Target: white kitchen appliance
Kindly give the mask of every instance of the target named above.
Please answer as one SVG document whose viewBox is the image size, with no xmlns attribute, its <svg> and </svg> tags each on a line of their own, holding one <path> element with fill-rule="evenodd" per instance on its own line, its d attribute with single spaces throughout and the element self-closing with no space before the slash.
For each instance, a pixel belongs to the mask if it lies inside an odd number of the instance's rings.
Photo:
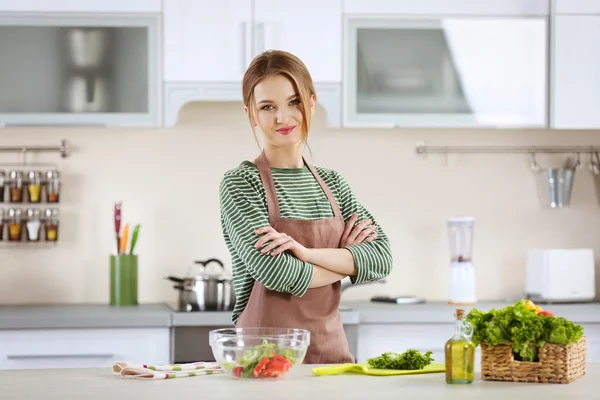
<svg viewBox="0 0 600 400">
<path fill-rule="evenodd" d="M 474 217 L 465 216 L 450 218 L 447 223 L 448 229 L 451 260 L 450 265 L 448 288 L 448 303 L 458 305 L 472 305 L 476 303 L 474 266 L 471 259 L 473 236 Z"/>
<path fill-rule="evenodd" d="M 595 267 L 593 250 L 588 248 L 580 249 L 532 249 L 528 252 L 526 270 L 526 296 L 533 301 L 544 302 L 580 302 L 593 301 L 595 297 Z"/>
</svg>

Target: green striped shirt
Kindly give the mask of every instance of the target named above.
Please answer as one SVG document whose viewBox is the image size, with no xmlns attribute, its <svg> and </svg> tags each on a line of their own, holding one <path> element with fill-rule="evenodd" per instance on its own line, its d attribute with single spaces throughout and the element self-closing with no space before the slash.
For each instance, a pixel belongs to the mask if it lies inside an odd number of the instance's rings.
<svg viewBox="0 0 600 400">
<path fill-rule="evenodd" d="M 274 257 L 253 247 L 259 237 L 254 233 L 258 228 L 269 225 L 266 195 L 258 169 L 255 164 L 244 160 L 238 167 L 225 173 L 220 185 L 221 224 L 225 242 L 232 258 L 233 283 L 236 297 L 236 304 L 233 311 L 233 324 L 247 305 L 255 280 L 264 285 L 267 289 L 291 294 L 300 297 L 307 291 L 311 283 L 314 269 L 312 264 L 301 261 L 287 251 Z M 389 240 L 371 213 L 360 204 L 345 179 L 335 171 L 315 166 L 314 168 L 332 192 L 339 206 L 346 223 L 354 212 L 359 214 L 359 221 L 370 218 L 377 226 L 377 237 L 374 241 L 345 247 L 352 253 L 357 270 L 357 276 L 350 278 L 353 284 L 381 279 L 390 273 L 392 266 L 392 255 Z M 333 211 L 324 193 L 309 169 L 305 166 L 301 168 L 271 168 L 282 218 L 310 220 L 333 217 Z"/>
</svg>

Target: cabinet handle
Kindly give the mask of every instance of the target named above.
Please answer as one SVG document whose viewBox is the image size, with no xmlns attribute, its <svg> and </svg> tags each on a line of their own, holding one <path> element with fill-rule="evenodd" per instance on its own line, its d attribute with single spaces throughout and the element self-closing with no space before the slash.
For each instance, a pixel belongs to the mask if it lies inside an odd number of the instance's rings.
<svg viewBox="0 0 600 400">
<path fill-rule="evenodd" d="M 247 50 L 247 23 L 242 21 L 241 26 L 241 73 L 244 74 L 246 69 L 247 57 L 248 59 Z"/>
<path fill-rule="evenodd" d="M 255 50 L 256 54 L 265 51 L 265 24 L 263 23 L 257 23 L 256 28 L 256 37 Z"/>
<path fill-rule="evenodd" d="M 7 355 L 6 358 L 10 360 L 42 359 L 53 359 L 57 358 L 61 359 L 74 358 L 113 358 L 115 354 L 38 354 L 40 355 L 32 354 L 18 354 L 14 355 Z"/>
</svg>

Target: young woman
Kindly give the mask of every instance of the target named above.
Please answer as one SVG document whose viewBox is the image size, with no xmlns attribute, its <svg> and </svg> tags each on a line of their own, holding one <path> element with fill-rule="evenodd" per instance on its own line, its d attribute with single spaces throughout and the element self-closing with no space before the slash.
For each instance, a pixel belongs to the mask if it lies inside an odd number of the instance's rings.
<svg viewBox="0 0 600 400">
<path fill-rule="evenodd" d="M 349 276 L 354 284 L 381 279 L 388 275 L 392 267 L 392 256 L 388 239 L 371 214 L 357 200 L 344 178 L 333 170 L 309 165 L 302 156 L 315 107 L 316 97 L 311 77 L 305 66 L 295 55 L 282 51 L 267 51 L 256 57 L 246 71 L 242 87 L 245 110 L 256 139 L 256 128 L 262 133 L 264 148 L 254 162 L 246 161 L 225 173 L 220 186 L 221 220 L 224 238 L 232 258 L 236 303 L 233 313 L 233 323 L 238 327 L 275 327 L 308 329 L 312 339 L 303 363 L 316 364 L 356 362 L 350 352 L 338 309 L 341 295 L 341 280 Z"/>
</svg>

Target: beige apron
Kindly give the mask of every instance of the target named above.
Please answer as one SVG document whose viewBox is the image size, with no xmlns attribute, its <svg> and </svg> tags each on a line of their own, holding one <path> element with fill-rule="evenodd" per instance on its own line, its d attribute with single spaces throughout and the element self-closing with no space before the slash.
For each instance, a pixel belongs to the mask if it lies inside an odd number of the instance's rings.
<svg viewBox="0 0 600 400">
<path fill-rule="evenodd" d="M 310 331 L 310 344 L 303 363 L 308 364 L 355 363 L 354 358 L 350 352 L 339 309 L 341 294 L 341 285 L 339 281 L 324 287 L 309 289 L 302 298 L 289 294 L 270 290 L 255 280 L 249 301 L 237 322 L 236 327 L 273 327 L 306 329 Z M 278 232 L 287 234 L 307 248 L 338 248 L 345 225 L 339 208 L 330 190 L 310 164 L 305 163 L 323 190 L 331 205 L 335 217 L 316 220 L 300 220 L 281 218 L 279 205 L 269 164 L 264 152 L 255 160 L 266 192 L 268 210 L 269 224 Z"/>
</svg>

